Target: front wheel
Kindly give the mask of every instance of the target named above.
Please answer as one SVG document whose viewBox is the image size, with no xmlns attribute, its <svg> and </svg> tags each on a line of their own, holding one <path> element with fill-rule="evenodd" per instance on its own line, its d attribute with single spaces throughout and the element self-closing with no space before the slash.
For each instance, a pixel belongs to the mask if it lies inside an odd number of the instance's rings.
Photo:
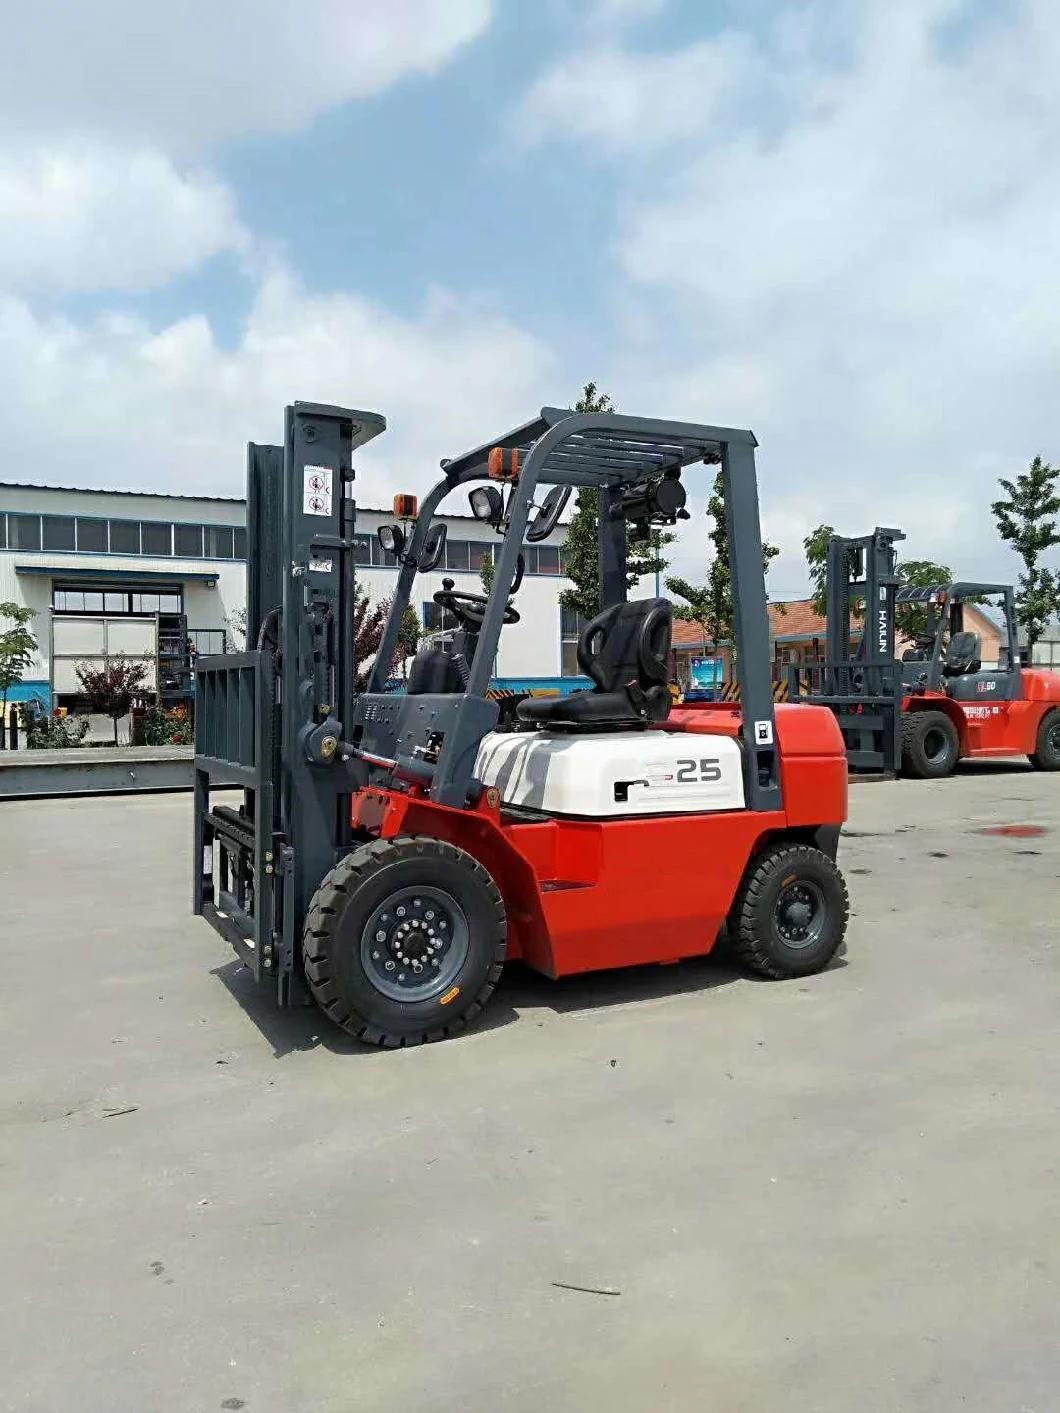
<svg viewBox="0 0 1060 1413">
<path fill-rule="evenodd" d="M 775 980 L 803 976 L 822 970 L 832 960 L 844 940 L 849 908 L 846 884 L 836 864 L 822 851 L 807 845 L 780 844 L 767 848 L 752 861 L 741 884 L 729 920 L 730 948 L 751 970 Z"/>
<path fill-rule="evenodd" d="M 950 718 L 944 712 L 924 709 L 904 713 L 901 720 L 902 742 L 902 773 L 916 778 L 927 779 L 945 778 L 954 772 L 959 758 L 959 739 L 957 730 Z"/>
<path fill-rule="evenodd" d="M 305 977 L 317 1003 L 335 1023 L 360 1040 L 388 1048 L 447 1038 L 465 1027 L 481 1010 L 500 977 L 506 950 L 506 917 L 502 898 L 490 873 L 467 852 L 442 841 L 424 836 L 370 842 L 348 855 L 325 877 L 313 899 L 302 938 Z"/>
<path fill-rule="evenodd" d="M 1051 709 L 1042 719 L 1037 734 L 1035 751 L 1029 758 L 1031 763 L 1037 770 L 1052 771 L 1060 770 L 1060 709 Z"/>
</svg>

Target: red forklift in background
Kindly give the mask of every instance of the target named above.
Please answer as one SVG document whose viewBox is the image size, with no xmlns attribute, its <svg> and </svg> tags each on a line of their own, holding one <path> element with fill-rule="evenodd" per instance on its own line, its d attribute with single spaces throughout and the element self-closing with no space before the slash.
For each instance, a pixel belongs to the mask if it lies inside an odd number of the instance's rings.
<svg viewBox="0 0 1060 1413">
<path fill-rule="evenodd" d="M 900 530 L 877 527 L 869 537 L 831 537 L 826 572 L 828 638 L 826 661 L 792 668 L 788 679 L 791 699 L 832 708 L 843 732 L 851 770 L 904 775 L 926 779 L 950 776 L 960 759 L 1025 757 L 1039 770 L 1060 770 L 1060 673 L 1021 664 L 1014 593 L 1010 585 L 963 581 L 930 587 L 900 586 L 895 543 L 905 538 Z M 1000 607 L 1002 636 L 997 665 L 983 669 L 981 635 L 967 628 L 965 608 L 992 600 Z M 924 624 L 898 662 L 896 655 L 896 620 L 903 607 L 924 610 Z"/>
<path fill-rule="evenodd" d="M 520 960 L 550 977 L 707 954 L 724 926 L 744 963 L 770 978 L 805 976 L 828 965 L 843 940 L 848 914 L 846 888 L 835 861 L 846 805 L 846 763 L 838 725 L 830 711 L 773 705 L 753 434 L 734 429 L 554 408 L 446 462 L 409 532 L 395 522 L 377 533 L 399 569 L 384 634 L 364 692 L 355 694 L 351 628 L 355 568 L 352 452 L 386 426 L 376 414 L 301 403 L 287 408 L 285 445 L 249 449 L 248 652 L 197 661 L 194 905 L 284 1005 L 310 994 L 335 1023 L 365 1042 L 394 1048 L 452 1036 L 479 1015 L 509 958 Z M 626 602 L 626 531 L 641 537 L 684 516 L 684 471 L 721 465 L 733 572 L 734 635 L 742 704 L 674 708 L 667 683 L 673 611 L 665 598 Z M 602 610 L 582 632 L 577 655 L 591 689 L 519 704 L 517 730 L 501 731 L 488 687 L 503 625 L 516 622 L 525 545 L 547 537 L 579 486 L 598 491 Z M 433 599 L 460 623 L 451 640 L 420 649 L 401 697 L 384 690 L 415 578 L 441 562 L 446 530 L 436 515 L 446 495 L 466 486 L 473 514 L 500 537 L 491 592 L 469 592 L 448 578 Z M 238 809 L 210 795 L 235 778 L 245 791 Z"/>
</svg>

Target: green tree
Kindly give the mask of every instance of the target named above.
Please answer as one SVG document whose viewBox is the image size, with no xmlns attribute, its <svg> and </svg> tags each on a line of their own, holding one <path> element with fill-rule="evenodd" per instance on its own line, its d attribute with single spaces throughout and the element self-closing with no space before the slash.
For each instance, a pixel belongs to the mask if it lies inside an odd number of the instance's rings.
<svg viewBox="0 0 1060 1413">
<path fill-rule="evenodd" d="M 900 587 L 911 587 L 928 588 L 947 585 L 953 581 L 953 573 L 949 566 L 923 559 L 913 559 L 899 562 L 897 572 Z M 898 605 L 895 614 L 896 629 L 910 640 L 927 631 L 927 606 L 923 604 Z"/>
<path fill-rule="evenodd" d="M 407 660 L 416 654 L 421 633 L 420 623 L 415 611 L 411 605 L 407 605 L 403 614 L 398 636 L 396 656 L 401 665 L 402 676 L 407 679 Z"/>
<path fill-rule="evenodd" d="M 811 589 L 811 601 L 814 611 L 823 617 L 827 611 L 827 589 L 826 582 L 828 545 L 835 532 L 831 525 L 821 523 L 803 541 Z"/>
<path fill-rule="evenodd" d="M 1028 648 L 1032 649 L 1043 633 L 1049 619 L 1060 611 L 1060 570 L 1049 570 L 1040 563 L 1043 553 L 1060 545 L 1057 518 L 1060 513 L 1060 497 L 1057 480 L 1060 470 L 1045 462 L 1040 455 L 1034 458 L 1028 470 L 1012 481 L 1000 477 L 999 483 L 1007 498 L 993 501 L 991 507 L 1001 538 L 1013 547 L 1023 560 L 1024 572 L 1019 576 L 1017 597 L 1017 620 L 1025 631 Z"/>
<path fill-rule="evenodd" d="M 484 556 L 480 571 L 480 580 L 482 585 L 483 593 L 488 597 L 491 592 L 495 577 L 495 564 L 492 552 Z"/>
<path fill-rule="evenodd" d="M 823 616 L 827 611 L 827 555 L 829 542 L 836 532 L 830 524 L 820 524 L 803 541 L 811 588 L 811 600 L 814 610 Z M 900 585 L 904 587 L 931 587 L 952 582 L 952 572 L 948 567 L 929 560 L 907 560 L 898 564 L 897 573 Z M 896 626 L 909 639 L 926 630 L 927 610 L 925 605 L 905 605 L 898 608 L 896 615 Z M 859 618 L 863 612 L 863 601 L 857 597 L 851 604 L 852 617 Z"/>
<path fill-rule="evenodd" d="M 576 507 L 568 527 L 563 553 L 566 576 L 574 586 L 560 595 L 563 606 L 591 619 L 600 611 L 600 581 L 598 527 L 599 503 L 598 492 L 593 488 L 582 488 L 577 492 Z M 648 542 L 634 540 L 631 535 L 632 527 L 627 527 L 627 589 L 633 588 L 640 578 L 662 574 L 669 563 L 662 551 L 676 538 L 671 534 L 657 530 L 650 531 Z M 610 412 L 615 410 L 610 397 L 600 392 L 594 382 L 587 382 L 573 410 L 577 412 Z"/>
<path fill-rule="evenodd" d="M 0 603 L 0 623 L 9 622 L 12 626 L 0 632 L 0 730 L 5 723 L 10 689 L 20 681 L 33 659 L 38 647 L 37 640 L 27 625 L 35 615 L 33 611 L 10 601 Z"/>
<path fill-rule="evenodd" d="M 732 638 L 733 605 L 731 571 L 724 499 L 723 477 L 720 471 L 715 478 L 707 509 L 714 526 L 708 534 L 715 549 L 705 584 L 697 585 L 681 577 L 671 577 L 666 580 L 667 589 L 685 602 L 674 611 L 679 619 L 694 622 L 703 628 L 705 641 L 716 644 Z M 777 546 L 763 542 L 763 574 L 767 574 L 772 561 L 780 552 Z"/>
</svg>

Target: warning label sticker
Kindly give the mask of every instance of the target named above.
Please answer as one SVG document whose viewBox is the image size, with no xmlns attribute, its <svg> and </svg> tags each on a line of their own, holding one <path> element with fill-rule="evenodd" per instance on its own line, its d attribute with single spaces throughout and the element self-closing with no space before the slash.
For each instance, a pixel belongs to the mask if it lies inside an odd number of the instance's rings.
<svg viewBox="0 0 1060 1413">
<path fill-rule="evenodd" d="M 304 469 L 303 490 L 303 514 L 329 517 L 332 513 L 332 491 L 333 473 L 332 468 L 306 465 Z"/>
<path fill-rule="evenodd" d="M 755 743 L 758 745 L 771 745 L 773 742 L 773 730 L 772 723 L 767 720 L 755 720 L 754 727 Z"/>
</svg>

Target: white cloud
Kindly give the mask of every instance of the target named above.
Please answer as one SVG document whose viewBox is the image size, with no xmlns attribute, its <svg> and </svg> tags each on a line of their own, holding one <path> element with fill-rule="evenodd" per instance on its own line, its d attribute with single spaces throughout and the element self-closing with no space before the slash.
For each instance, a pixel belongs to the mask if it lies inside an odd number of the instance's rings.
<svg viewBox="0 0 1060 1413">
<path fill-rule="evenodd" d="M 6 421 L 5 472 L 7 479 L 240 495 L 244 484 L 243 444 L 282 439 L 282 406 L 298 397 L 381 411 L 388 416 L 389 432 L 358 457 L 360 499 L 375 504 L 398 488 L 421 491 L 437 479 L 439 457 L 454 454 L 515 423 L 557 395 L 552 357 L 540 343 L 493 311 L 436 291 L 415 318 L 399 318 L 377 304 L 350 294 L 310 295 L 282 268 L 265 277 L 237 347 L 220 347 L 206 319 L 195 315 L 156 332 L 142 321 L 113 315 L 84 325 L 59 316 L 43 318 L 21 300 L 0 298 L 0 386 L 19 415 Z"/>
<path fill-rule="evenodd" d="M 513 134 L 529 144 L 550 138 L 598 144 L 610 152 L 658 147 L 702 132 L 734 89 L 747 81 L 749 65 L 753 62 L 753 46 L 745 36 L 727 33 L 677 51 L 644 55 L 604 47 L 573 55 L 545 73 L 532 85 L 510 121 Z"/>
<path fill-rule="evenodd" d="M 246 249 L 247 237 L 236 216 L 232 194 L 212 176 L 202 172 L 180 173 L 164 155 L 150 150 L 79 144 L 46 150 L 0 151 L 0 287 L 43 287 L 59 291 L 116 288 L 134 290 L 160 283 L 222 251 Z"/>
<path fill-rule="evenodd" d="M 344 101 L 379 92 L 407 75 L 436 72 L 460 48 L 484 32 L 491 18 L 492 0 L 358 0 L 224 0 L 189 0 L 165 6 L 134 0 L 97 0 L 90 4 L 71 4 L 69 0 L 37 0 L 31 5 L 0 0 L 0 18 L 7 41 L 0 49 L 0 126 L 26 134 L 104 133 L 124 140 L 129 130 L 174 152 L 251 133 L 290 132 Z"/>
<path fill-rule="evenodd" d="M 998 543 L 989 507 L 998 474 L 1015 472 L 1037 451 L 1059 457 L 1055 393 L 1060 369 L 1060 271 L 1053 248 L 1060 212 L 1054 157 L 1060 143 L 1060 10 L 1040 0 L 997 15 L 954 3 L 878 3 L 854 8 L 819 0 L 795 32 L 784 18 L 756 38 L 757 58 L 745 66 L 722 125 L 704 116 L 692 145 L 642 155 L 653 110 L 646 101 L 631 118 L 626 92 L 601 97 L 587 74 L 583 91 L 608 122 L 580 135 L 623 145 L 625 201 L 618 236 L 622 297 L 636 312 L 641 330 L 598 375 L 622 404 L 750 426 L 760 435 L 764 517 L 786 551 L 771 580 L 786 590 L 803 583 L 801 534 L 822 519 L 855 534 L 877 523 L 905 525 L 908 555 L 941 557 L 966 574 L 1012 573 L 1014 563 Z M 626 55 L 613 72 L 648 91 L 664 57 Z M 576 129 L 577 98 L 569 87 L 564 98 Z M 659 131 L 687 139 L 668 119 Z"/>
</svg>

